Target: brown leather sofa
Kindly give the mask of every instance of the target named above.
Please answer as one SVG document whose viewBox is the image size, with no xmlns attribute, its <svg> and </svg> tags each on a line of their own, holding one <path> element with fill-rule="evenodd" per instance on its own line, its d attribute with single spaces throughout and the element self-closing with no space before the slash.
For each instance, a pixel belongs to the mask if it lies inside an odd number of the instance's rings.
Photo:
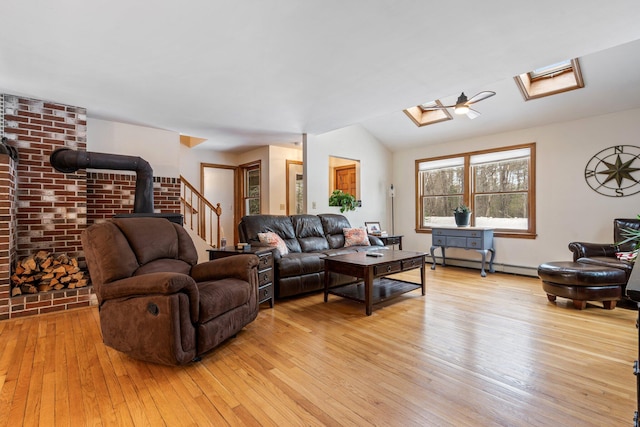
<svg viewBox="0 0 640 427">
<path fill-rule="evenodd" d="M 256 246 L 267 246 L 258 239 L 258 234 L 270 231 L 279 235 L 285 241 L 289 254 L 281 255 L 277 250 L 274 258 L 275 266 L 275 297 L 282 298 L 324 289 L 324 257 L 374 249 L 381 249 L 384 245 L 380 239 L 374 236 L 368 236 L 370 246 L 345 246 L 344 228 L 352 228 L 347 218 L 339 214 L 306 215 L 289 216 L 273 215 L 255 215 L 243 217 L 238 226 L 240 241 Z M 331 275 L 331 286 L 352 282 L 354 278 L 349 276 Z"/>
<path fill-rule="evenodd" d="M 164 218 L 117 218 L 87 227 L 81 238 L 92 283 L 98 299 L 101 330 L 105 344 L 134 358 L 157 363 L 172 365 L 188 363 L 237 333 L 256 318 L 258 311 L 258 280 L 257 273 L 258 257 L 248 254 L 197 264 L 197 252 L 191 239 L 182 227 Z"/>
</svg>

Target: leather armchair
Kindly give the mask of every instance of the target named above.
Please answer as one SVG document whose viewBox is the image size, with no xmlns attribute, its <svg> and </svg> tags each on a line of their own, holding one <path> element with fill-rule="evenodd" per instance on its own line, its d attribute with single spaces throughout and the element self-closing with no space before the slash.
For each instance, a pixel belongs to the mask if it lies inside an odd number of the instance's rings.
<svg viewBox="0 0 640 427">
<path fill-rule="evenodd" d="M 640 219 L 614 219 L 613 224 L 613 243 L 605 243 L 573 242 L 569 243 L 569 248 L 572 252 L 574 262 L 618 268 L 624 270 L 628 281 L 634 264 L 627 261 L 620 260 L 615 256 L 616 252 L 625 252 L 633 250 L 633 243 L 629 242 L 621 244 L 619 243 L 625 240 L 623 229 L 640 229 Z"/>
<path fill-rule="evenodd" d="M 157 363 L 172 365 L 184 364 L 196 359 L 238 332 L 258 316 L 258 258 L 250 253 L 197 264 L 197 252 L 191 238 L 181 226 L 162 218 L 137 217 L 114 219 L 87 227 L 81 238 L 90 275 L 98 301 L 101 330 L 105 344 L 134 358 Z"/>
</svg>

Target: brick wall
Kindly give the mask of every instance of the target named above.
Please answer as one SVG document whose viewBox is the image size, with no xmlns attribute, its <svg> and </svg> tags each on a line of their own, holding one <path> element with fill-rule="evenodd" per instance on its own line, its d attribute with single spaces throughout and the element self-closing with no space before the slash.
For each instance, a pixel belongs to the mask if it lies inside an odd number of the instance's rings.
<svg viewBox="0 0 640 427">
<path fill-rule="evenodd" d="M 99 222 L 112 217 L 117 214 L 129 213 L 133 212 L 136 176 L 127 174 L 88 172 L 87 179 L 87 216 L 88 224 Z M 154 213 L 171 213 L 180 212 L 180 185 L 179 178 L 154 177 Z"/>
<path fill-rule="evenodd" d="M 8 95 L 4 95 L 5 118 L 5 135 L 13 146 L 18 149 L 19 159 L 17 166 L 17 183 L 18 257 L 26 256 L 40 249 L 44 249 L 57 253 L 65 253 L 76 258 L 82 252 L 78 237 L 86 225 L 86 171 L 79 171 L 74 174 L 62 174 L 54 170 L 49 163 L 49 156 L 56 149 L 64 147 L 86 150 L 86 111 L 81 108 Z"/>
<path fill-rule="evenodd" d="M 12 263 L 16 256 L 15 252 L 17 244 L 16 235 L 16 216 L 11 214 L 15 204 L 16 189 L 15 170 L 15 162 L 7 155 L 0 155 L 0 320 L 4 320 L 9 318 L 10 310 L 9 302 L 10 292 L 10 275 Z"/>
<path fill-rule="evenodd" d="M 29 295 L 10 296 L 10 271 L 16 260 L 42 249 L 83 259 L 80 235 L 87 225 L 111 217 L 116 213 L 132 213 L 135 190 L 135 175 L 79 171 L 72 174 L 65 174 L 55 171 L 49 162 L 49 156 L 55 149 L 63 147 L 86 151 L 86 111 L 82 108 L 5 94 L 0 96 L 0 129 L 20 154 L 17 164 L 6 155 L 0 155 L 0 320 L 86 306 L 95 302 L 92 288 L 66 289 Z M 178 178 L 154 178 L 154 199 L 156 212 L 180 212 L 180 184 Z"/>
</svg>

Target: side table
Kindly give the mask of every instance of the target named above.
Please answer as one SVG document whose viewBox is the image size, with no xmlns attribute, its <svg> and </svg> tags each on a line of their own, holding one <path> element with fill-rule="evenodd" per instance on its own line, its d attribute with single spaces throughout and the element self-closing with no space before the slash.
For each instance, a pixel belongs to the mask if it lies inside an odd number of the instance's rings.
<svg viewBox="0 0 640 427">
<path fill-rule="evenodd" d="M 486 277 L 485 267 L 486 255 L 490 252 L 489 270 L 492 274 L 495 271 L 493 267 L 493 262 L 495 255 L 495 251 L 493 243 L 493 228 L 485 227 L 434 227 L 432 230 L 432 245 L 430 249 L 430 253 L 433 260 L 432 270 L 436 269 L 436 259 L 434 250 L 440 246 L 442 254 L 442 266 L 445 266 L 446 262 L 445 248 L 450 247 L 475 250 L 481 253 L 482 257 L 481 270 L 481 277 Z"/>
<path fill-rule="evenodd" d="M 223 249 L 209 249 L 209 259 L 212 260 L 242 254 L 252 254 L 257 255 L 259 259 L 258 272 L 259 285 L 258 292 L 258 303 L 268 302 L 271 309 L 274 305 L 274 259 L 273 252 L 276 248 L 269 248 L 261 247 L 253 248 L 248 251 L 239 251 L 232 247 Z"/>
<path fill-rule="evenodd" d="M 399 250 L 402 250 L 402 239 L 403 235 L 390 235 L 386 236 L 374 236 L 377 237 L 382 241 L 385 246 L 392 246 L 397 244 Z"/>
</svg>

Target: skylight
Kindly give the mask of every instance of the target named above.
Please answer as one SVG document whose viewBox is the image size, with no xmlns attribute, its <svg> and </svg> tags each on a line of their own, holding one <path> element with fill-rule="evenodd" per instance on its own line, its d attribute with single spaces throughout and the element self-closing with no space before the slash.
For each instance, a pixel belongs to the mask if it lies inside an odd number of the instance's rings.
<svg viewBox="0 0 640 427">
<path fill-rule="evenodd" d="M 452 120 L 452 117 L 446 109 L 428 110 L 429 107 L 444 105 L 438 100 L 436 100 L 403 110 L 406 115 L 419 127 L 441 122 L 443 121 Z"/>
<path fill-rule="evenodd" d="M 531 80 L 534 80 L 542 78 L 549 78 L 554 77 L 568 71 L 572 70 L 571 60 L 567 60 L 540 68 L 534 70 L 528 73 Z"/>
<path fill-rule="evenodd" d="M 432 111 L 431 107 L 435 107 L 438 106 L 438 102 L 436 101 L 432 101 L 421 104 L 417 107 L 419 107 L 424 111 Z"/>
<path fill-rule="evenodd" d="M 584 84 L 577 57 L 576 59 L 568 60 L 538 68 L 530 72 L 519 75 L 514 78 L 522 94 L 526 101 L 577 89 L 584 87 Z"/>
</svg>

